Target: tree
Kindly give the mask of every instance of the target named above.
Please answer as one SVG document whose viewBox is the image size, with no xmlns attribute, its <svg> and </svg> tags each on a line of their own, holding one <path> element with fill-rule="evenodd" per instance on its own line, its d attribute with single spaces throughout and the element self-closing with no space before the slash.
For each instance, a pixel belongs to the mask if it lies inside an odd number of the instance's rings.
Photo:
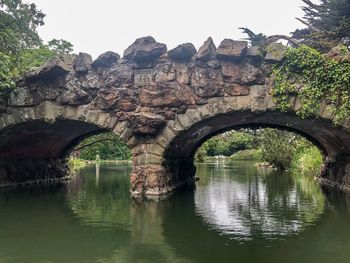
<svg viewBox="0 0 350 263">
<path fill-rule="evenodd" d="M 11 55 L 14 55 L 24 48 L 33 48 L 38 46 L 42 43 L 36 30 L 38 26 L 45 25 L 43 20 L 45 16 L 41 11 L 37 9 L 36 5 L 32 3 L 30 4 L 24 3 L 20 0 L 0 0 L 0 52 L 7 53 Z"/>
<path fill-rule="evenodd" d="M 91 160 L 95 160 L 97 153 L 102 160 L 112 160 L 119 159 L 126 160 L 130 159 L 131 155 L 130 151 L 127 145 L 121 141 L 119 137 L 112 133 L 103 133 L 101 134 L 95 135 L 88 138 L 81 142 L 73 151 L 73 153 L 80 152 L 80 159 Z"/>
<path fill-rule="evenodd" d="M 267 128 L 260 131 L 261 140 L 261 144 L 263 159 L 267 162 L 273 165 L 277 168 L 281 170 L 285 170 L 290 168 L 294 153 L 301 147 L 304 147 L 305 144 L 312 145 L 302 137 L 296 134 L 280 130 Z"/>
<path fill-rule="evenodd" d="M 72 44 L 67 41 L 54 39 L 47 44 L 49 45 L 44 45 L 37 32 L 37 27 L 44 25 L 44 20 L 45 14 L 38 10 L 35 4 L 31 3 L 24 3 L 20 0 L 0 0 L 0 89 L 13 87 L 17 78 L 21 76 L 25 72 L 31 68 L 40 66 L 47 59 L 59 54 L 72 52 Z"/>
<path fill-rule="evenodd" d="M 255 139 L 254 135 L 249 132 L 250 131 L 233 131 L 227 132 L 217 136 L 212 137 L 204 143 L 202 145 L 197 151 L 197 158 L 201 157 L 202 159 L 207 156 L 213 156 L 222 155 L 229 156 L 238 151 L 242 150 L 251 149 L 255 143 Z"/>
<path fill-rule="evenodd" d="M 72 52 L 73 50 L 73 45 L 69 42 L 65 40 L 62 39 L 58 40 L 56 39 L 54 39 L 50 41 L 49 40 L 48 45 L 49 49 L 57 54 L 68 54 Z"/>
<path fill-rule="evenodd" d="M 300 40 L 305 44 L 324 52 L 328 51 L 343 41 L 347 41 L 350 37 L 350 0 L 320 0 L 319 5 L 309 0 L 302 0 L 306 6 L 302 7 L 305 14 L 303 18 L 296 18 L 308 27 L 296 30 L 292 33 L 293 37 Z"/>
</svg>

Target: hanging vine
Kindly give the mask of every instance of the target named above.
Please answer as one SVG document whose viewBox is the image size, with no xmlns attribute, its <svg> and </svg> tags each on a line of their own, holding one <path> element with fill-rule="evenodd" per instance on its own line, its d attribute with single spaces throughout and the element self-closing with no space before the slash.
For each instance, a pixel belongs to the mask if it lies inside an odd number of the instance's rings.
<svg viewBox="0 0 350 263">
<path fill-rule="evenodd" d="M 350 115 L 350 63 L 340 61 L 330 58 L 316 50 L 304 45 L 297 48 L 289 48 L 286 52 L 283 62 L 279 65 L 274 67 L 273 72 L 273 83 L 274 87 L 272 91 L 275 101 L 280 110 L 285 111 L 291 108 L 290 99 L 290 95 L 296 95 L 300 98 L 301 106 L 297 113 L 302 117 L 307 117 L 313 115 L 319 109 L 321 101 L 325 101 L 334 107 L 334 122 L 339 123 Z M 345 54 L 349 52 L 345 46 L 339 50 Z"/>
</svg>

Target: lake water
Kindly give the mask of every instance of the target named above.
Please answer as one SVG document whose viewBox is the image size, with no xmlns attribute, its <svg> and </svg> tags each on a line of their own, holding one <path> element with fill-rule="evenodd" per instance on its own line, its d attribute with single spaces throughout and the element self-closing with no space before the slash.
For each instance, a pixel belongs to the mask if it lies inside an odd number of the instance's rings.
<svg viewBox="0 0 350 263">
<path fill-rule="evenodd" d="M 82 169 L 77 177 L 66 185 L 48 186 L 0 190 L 0 262 L 134 262 L 290 262 L 327 263 L 350 262 L 350 197 L 339 192 L 322 190 L 312 179 L 279 172 L 258 169 L 250 162 L 235 162 L 230 164 L 222 163 L 203 164 L 197 165 L 197 174 L 200 178 L 195 191 L 177 192 L 163 200 L 132 200 L 129 194 L 129 176 L 131 169 L 129 164 L 90 166 Z"/>
</svg>

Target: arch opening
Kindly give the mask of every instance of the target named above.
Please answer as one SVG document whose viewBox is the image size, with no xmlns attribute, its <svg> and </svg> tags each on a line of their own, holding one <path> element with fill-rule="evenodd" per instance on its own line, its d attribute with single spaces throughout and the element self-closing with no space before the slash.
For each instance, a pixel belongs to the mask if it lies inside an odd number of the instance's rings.
<svg viewBox="0 0 350 263">
<path fill-rule="evenodd" d="M 20 123 L 7 127 L 0 132 L 0 186 L 5 186 L 33 184 L 39 184 L 49 182 L 55 182 L 70 179 L 72 175 L 68 163 L 68 158 L 76 146 L 86 139 L 100 134 L 113 133 L 109 128 L 102 127 L 96 124 L 78 120 L 60 119 L 53 122 L 47 122 L 43 120 L 36 120 Z"/>
<path fill-rule="evenodd" d="M 318 118 L 313 119 L 309 118 L 303 119 L 290 112 L 284 113 L 277 111 L 256 112 L 246 111 L 238 111 L 228 113 L 218 114 L 212 117 L 205 118 L 191 125 L 183 131 L 177 134 L 168 146 L 164 155 L 165 165 L 171 175 L 173 180 L 176 184 L 187 183 L 189 182 L 193 184 L 195 175 L 194 156 L 197 149 L 207 140 L 213 136 L 232 130 L 247 128 L 255 129 L 260 128 L 272 128 L 289 131 L 301 135 L 318 147 L 325 157 L 326 165 L 330 162 L 342 163 L 339 160 L 350 153 L 350 143 L 349 136 L 346 131 L 341 128 L 335 127 L 329 120 Z M 339 171 L 344 168 L 338 168 L 333 173 L 336 182 L 342 182 L 343 178 L 339 179 Z M 322 176 L 327 176 L 323 173 Z"/>
</svg>

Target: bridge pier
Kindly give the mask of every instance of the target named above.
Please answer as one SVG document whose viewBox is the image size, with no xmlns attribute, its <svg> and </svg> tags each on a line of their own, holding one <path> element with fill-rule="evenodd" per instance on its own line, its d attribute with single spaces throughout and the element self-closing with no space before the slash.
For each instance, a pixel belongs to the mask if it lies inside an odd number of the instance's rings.
<svg viewBox="0 0 350 263">
<path fill-rule="evenodd" d="M 9 186 L 24 185 L 39 184 L 56 182 L 66 180 L 70 178 L 70 173 L 68 164 L 66 160 L 61 158 L 57 158 L 55 159 L 47 159 L 43 160 L 29 159 L 13 159 L 9 160 L 3 159 L 0 160 L 0 186 Z"/>
<path fill-rule="evenodd" d="M 139 196 L 143 195 L 150 196 L 163 195 L 171 192 L 180 187 L 187 186 L 192 186 L 194 182 L 195 170 L 193 160 L 175 158 L 173 159 L 168 157 L 166 161 L 163 157 L 164 149 L 158 145 L 150 143 L 137 145 L 138 146 L 132 148 L 133 162 L 133 167 L 130 178 L 131 188 L 131 194 L 134 196 Z"/>
<path fill-rule="evenodd" d="M 331 157 L 327 157 L 320 175 L 317 179 L 322 185 L 328 186 L 339 189 L 343 191 L 350 191 L 350 155 L 338 155 Z"/>
</svg>

